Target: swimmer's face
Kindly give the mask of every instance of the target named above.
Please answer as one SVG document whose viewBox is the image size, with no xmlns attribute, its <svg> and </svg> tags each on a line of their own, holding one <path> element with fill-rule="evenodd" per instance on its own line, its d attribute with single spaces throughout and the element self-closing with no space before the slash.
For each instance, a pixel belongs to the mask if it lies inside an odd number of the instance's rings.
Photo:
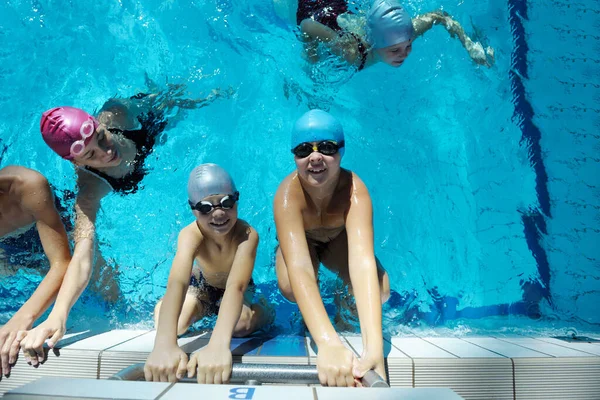
<svg viewBox="0 0 600 400">
<path fill-rule="evenodd" d="M 86 146 L 82 154 L 73 158 L 73 160 L 76 164 L 88 166 L 94 168 L 104 168 L 117 166 L 122 162 L 121 154 L 114 136 L 103 124 L 99 124 L 90 141 Z"/>
<path fill-rule="evenodd" d="M 229 194 L 219 194 L 205 197 L 200 201 L 210 203 L 214 206 L 211 211 L 205 214 L 195 210 L 193 212 L 197 220 L 203 231 L 212 233 L 220 236 L 229 233 L 237 221 L 238 214 L 237 211 L 237 202 L 235 202 L 232 208 L 223 208 L 220 201 Z"/>
<path fill-rule="evenodd" d="M 313 186 L 319 186 L 325 183 L 334 177 L 338 176 L 340 169 L 341 157 L 339 151 L 332 155 L 326 155 L 314 150 L 311 154 L 303 158 L 296 156 L 294 158 L 299 176 L 307 183 Z M 312 144 L 316 146 L 318 142 L 312 142 Z"/>
<path fill-rule="evenodd" d="M 393 67 L 397 67 L 401 66 L 410 53 L 412 49 L 412 40 L 408 40 L 388 47 L 376 50 L 380 58 L 387 64 Z"/>
</svg>

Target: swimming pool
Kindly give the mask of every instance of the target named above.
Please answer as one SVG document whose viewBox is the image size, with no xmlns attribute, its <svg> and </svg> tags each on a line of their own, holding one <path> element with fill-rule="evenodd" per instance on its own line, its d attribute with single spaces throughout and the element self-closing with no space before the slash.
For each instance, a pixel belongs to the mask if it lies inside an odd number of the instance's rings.
<svg viewBox="0 0 600 400">
<path fill-rule="evenodd" d="M 186 83 L 191 97 L 207 95 L 212 88 L 233 86 L 236 96 L 190 112 L 167 131 L 168 140 L 147 159 L 151 171 L 137 193 L 123 197 L 114 194 L 104 200 L 98 222 L 100 249 L 111 266 L 118 265 L 124 301 L 112 309 L 87 291 L 72 312 L 68 325 L 97 323 L 109 315 L 112 325 L 150 324 L 153 305 L 163 295 L 179 229 L 192 220 L 186 202 L 185 185 L 190 169 L 203 162 L 216 162 L 229 169 L 241 193 L 240 216 L 255 226 L 262 237 L 253 278 L 270 299 L 280 304 L 279 326 L 290 329 L 287 312 L 294 309 L 276 291 L 273 254 L 275 237 L 271 203 L 278 184 L 295 166 L 288 150 L 291 123 L 308 108 L 323 107 L 341 119 L 347 135 L 347 151 L 342 165 L 357 172 L 369 187 L 374 205 L 375 251 L 389 273 L 395 294 L 384 310 L 387 330 L 400 330 L 405 326 L 437 326 L 457 330 L 521 328 L 600 330 L 595 304 L 600 300 L 598 187 L 598 116 L 597 97 L 599 62 L 594 55 L 595 40 L 585 32 L 593 26 L 594 4 L 569 5 L 568 1 L 538 2 L 426 1 L 406 3 L 414 14 L 442 7 L 471 30 L 471 19 L 496 50 L 496 64 L 491 70 L 475 66 L 457 41 L 438 26 L 419 39 L 403 68 L 395 70 L 379 65 L 355 75 L 338 69 L 333 61 L 310 69 L 300 58 L 301 47 L 290 24 L 275 15 L 271 2 L 193 1 L 185 5 L 170 1 L 120 1 L 103 2 L 9 2 L 0 4 L 1 66 L 0 166 L 19 164 L 42 171 L 58 190 L 74 190 L 74 169 L 45 147 L 38 130 L 40 112 L 54 105 L 72 105 L 93 111 L 112 95 L 127 96 L 145 90 L 144 73 L 159 83 Z M 27 269 L 1 280 L 0 324 L 24 302 L 40 278 Z M 334 286 L 329 278 L 322 284 Z"/>
</svg>

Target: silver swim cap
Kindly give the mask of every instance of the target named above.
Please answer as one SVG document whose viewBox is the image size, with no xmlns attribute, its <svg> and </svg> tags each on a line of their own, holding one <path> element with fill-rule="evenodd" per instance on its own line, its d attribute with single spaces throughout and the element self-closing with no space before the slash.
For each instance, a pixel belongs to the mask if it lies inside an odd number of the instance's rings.
<svg viewBox="0 0 600 400">
<path fill-rule="evenodd" d="M 402 5 L 396 0 L 375 0 L 368 13 L 367 22 L 367 40 L 372 47 L 376 49 L 385 48 L 412 39 L 415 33 L 411 17 Z"/>
<path fill-rule="evenodd" d="M 234 183 L 232 179 L 225 169 L 216 164 L 208 163 L 196 167 L 190 174 L 187 187 L 188 193 L 188 198 L 191 204 L 196 204 L 203 199 L 208 196 L 220 194 L 233 194 L 237 191 Z"/>
</svg>

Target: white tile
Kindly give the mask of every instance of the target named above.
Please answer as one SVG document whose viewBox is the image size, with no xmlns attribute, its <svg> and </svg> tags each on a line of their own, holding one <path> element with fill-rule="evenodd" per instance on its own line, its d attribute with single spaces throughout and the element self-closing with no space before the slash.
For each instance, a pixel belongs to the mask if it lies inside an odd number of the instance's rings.
<svg viewBox="0 0 600 400">
<path fill-rule="evenodd" d="M 357 388 L 337 388 L 317 387 L 316 390 L 318 400 L 337 400 L 341 399 L 348 400 L 396 400 L 400 399 L 405 400 L 460 400 L 462 398 L 451 390 L 444 388 Z"/>
<path fill-rule="evenodd" d="M 314 396 L 311 388 L 303 386 L 256 386 L 234 385 L 212 385 L 177 383 L 164 394 L 160 399 L 165 400 L 198 399 L 241 399 L 264 400 L 280 399 L 291 400 L 313 400 Z"/>
<path fill-rule="evenodd" d="M 156 336 L 156 331 L 154 330 L 145 333 L 128 341 L 111 348 L 109 350 L 118 352 L 122 351 L 137 352 L 151 352 L 153 349 Z M 176 341 L 181 348 L 182 347 L 205 335 L 205 332 L 194 336 L 180 338 Z"/>
<path fill-rule="evenodd" d="M 76 350 L 104 350 L 149 332 L 146 330 L 115 330 L 90 337 L 64 347 L 65 349 Z"/>
<path fill-rule="evenodd" d="M 204 333 L 197 334 L 197 335 L 179 338 L 177 341 L 180 347 L 181 346 L 182 347 L 200 338 L 207 339 L 210 337 L 207 332 L 202 332 Z"/>
<path fill-rule="evenodd" d="M 484 348 L 502 355 L 509 358 L 528 357 L 550 357 L 549 355 L 542 353 L 511 343 L 491 337 L 465 337 L 463 340 L 477 345 Z"/>
<path fill-rule="evenodd" d="M 73 398 L 114 399 L 116 398 L 124 400 L 154 400 L 159 394 L 169 387 L 169 383 L 157 383 L 114 381 L 90 379 L 63 378 L 51 377 L 44 377 L 21 387 L 13 390 L 5 394 L 4 399 L 8 400 L 15 399 L 55 399 L 62 398 L 66 399 Z"/>
<path fill-rule="evenodd" d="M 69 340 L 75 338 L 76 338 L 79 336 L 83 336 L 90 333 L 92 331 L 88 330 L 85 330 L 87 331 L 73 332 L 67 332 L 63 337 L 61 340 Z M 87 337 L 89 336 L 84 336 Z"/>
<path fill-rule="evenodd" d="M 390 342 L 384 339 L 384 358 L 407 358 L 407 355 L 403 353 L 399 350 L 393 346 L 392 346 Z M 350 345 L 355 351 L 357 355 L 361 355 L 363 351 L 363 345 L 361 336 L 344 336 L 344 338 Z"/>
<path fill-rule="evenodd" d="M 594 357 L 594 354 L 587 353 L 557 344 L 548 342 L 534 338 L 502 338 L 502 340 L 522 346 L 543 353 L 556 357 Z"/>
<path fill-rule="evenodd" d="M 316 343 L 313 341 L 311 337 L 306 337 L 306 346 L 308 350 L 308 356 L 311 357 L 317 357 L 315 350 L 318 350 Z M 340 335 L 340 340 L 341 338 L 342 342 L 348 349 L 352 350 L 352 348 Z"/>
<path fill-rule="evenodd" d="M 398 349 L 412 358 L 456 358 L 456 356 L 420 338 L 414 337 L 395 337 L 391 339 L 393 345 L 398 348 Z"/>
<path fill-rule="evenodd" d="M 192 353 L 203 347 L 208 344 L 209 336 L 206 331 L 192 336 L 180 338 L 177 341 L 179 346 L 187 353 Z"/>
<path fill-rule="evenodd" d="M 109 351 L 118 351 L 147 352 L 151 352 L 154 346 L 154 342 L 156 334 L 156 331 L 149 331 L 132 339 L 120 344 L 110 348 Z"/>
<path fill-rule="evenodd" d="M 498 357 L 503 358 L 503 356 L 482 348 L 476 345 L 457 338 L 427 337 L 422 338 L 422 339 L 439 347 L 458 357 L 463 358 L 496 358 Z"/>
<path fill-rule="evenodd" d="M 559 339 L 551 338 L 539 338 L 539 340 L 576 350 L 583 352 L 589 353 L 600 357 L 600 346 L 590 343 L 581 343 L 567 342 Z"/>
</svg>

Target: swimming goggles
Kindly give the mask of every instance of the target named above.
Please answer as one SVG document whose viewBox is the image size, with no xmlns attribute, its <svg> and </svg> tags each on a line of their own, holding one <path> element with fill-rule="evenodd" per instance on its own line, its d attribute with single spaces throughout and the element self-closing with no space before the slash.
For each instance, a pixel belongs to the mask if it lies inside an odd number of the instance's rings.
<svg viewBox="0 0 600 400">
<path fill-rule="evenodd" d="M 314 152 L 317 151 L 322 154 L 326 155 L 331 156 L 337 153 L 340 148 L 344 147 L 344 141 L 337 142 L 330 140 L 325 140 L 314 144 L 307 142 L 302 143 L 292 149 L 292 153 L 297 157 L 301 158 L 305 158 Z"/>
<path fill-rule="evenodd" d="M 82 139 L 73 142 L 70 148 L 70 152 L 72 156 L 78 156 L 82 154 L 85 148 L 85 142 L 88 138 L 92 136 L 95 131 L 95 125 L 93 120 L 89 119 L 82 123 L 80 129 L 80 134 Z"/>
<path fill-rule="evenodd" d="M 210 213 L 216 208 L 229 209 L 233 208 L 235 204 L 239 199 L 239 192 L 236 191 L 234 194 L 225 196 L 219 200 L 219 204 L 215 205 L 208 201 L 201 201 L 195 204 L 189 202 L 190 206 L 192 210 L 196 210 L 205 215 Z"/>
</svg>

